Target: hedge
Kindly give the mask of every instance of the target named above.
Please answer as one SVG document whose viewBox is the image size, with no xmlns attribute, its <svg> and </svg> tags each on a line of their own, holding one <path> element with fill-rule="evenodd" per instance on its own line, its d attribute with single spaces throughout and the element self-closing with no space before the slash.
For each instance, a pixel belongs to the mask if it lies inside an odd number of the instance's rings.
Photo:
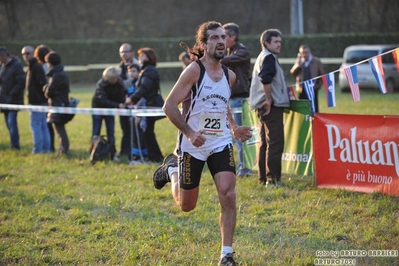
<svg viewBox="0 0 399 266">
<path fill-rule="evenodd" d="M 181 41 L 185 42 L 192 47 L 195 41 L 194 37 L 168 38 L 128 39 L 90 40 L 54 40 L 32 41 L 29 43 L 18 41 L 6 41 L 0 45 L 5 45 L 9 49 L 12 54 L 20 56 L 20 52 L 23 46 L 28 45 L 36 46 L 43 43 L 47 45 L 52 49 L 60 53 L 64 65 L 82 65 L 108 63 L 117 64 L 120 60 L 118 51 L 121 44 L 127 42 L 131 44 L 135 50 L 141 47 L 151 47 L 156 51 L 159 62 L 177 61 L 178 55 L 184 50 L 178 45 Z M 342 57 L 344 49 L 349 45 L 358 44 L 393 44 L 398 43 L 399 37 L 399 33 L 378 34 L 364 33 L 359 33 L 355 34 L 325 34 L 294 36 L 283 36 L 283 46 L 279 58 L 295 58 L 298 51 L 298 47 L 302 44 L 308 44 L 312 49 L 314 55 L 320 57 Z M 92 82 L 97 81 L 101 74 L 101 70 L 91 70 L 87 72 L 69 72 L 68 74 L 72 82 Z M 249 49 L 252 57 L 255 58 L 260 51 L 259 36 L 243 36 L 240 36 L 240 42 L 244 43 Z M 181 71 L 180 67 L 171 69 L 160 69 L 162 79 L 166 81 L 171 81 L 176 79 Z M 339 64 L 326 66 L 326 71 L 332 71 L 338 68 Z M 283 66 L 287 74 L 290 67 Z"/>
</svg>

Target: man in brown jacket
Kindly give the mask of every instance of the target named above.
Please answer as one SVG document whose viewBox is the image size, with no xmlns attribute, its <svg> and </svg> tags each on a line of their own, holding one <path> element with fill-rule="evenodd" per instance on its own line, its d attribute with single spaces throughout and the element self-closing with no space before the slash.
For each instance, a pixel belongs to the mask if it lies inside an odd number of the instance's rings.
<svg viewBox="0 0 399 266">
<path fill-rule="evenodd" d="M 299 94 L 299 99 L 309 99 L 306 93 L 303 89 L 303 81 L 311 79 L 324 74 L 323 66 L 319 58 L 313 56 L 310 47 L 307 45 L 300 45 L 299 52 L 295 63 L 289 72 L 296 78 L 296 89 Z M 314 96 L 315 112 L 318 112 L 318 98 L 317 94 L 322 84 L 322 79 L 316 79 L 314 87 Z"/>
</svg>

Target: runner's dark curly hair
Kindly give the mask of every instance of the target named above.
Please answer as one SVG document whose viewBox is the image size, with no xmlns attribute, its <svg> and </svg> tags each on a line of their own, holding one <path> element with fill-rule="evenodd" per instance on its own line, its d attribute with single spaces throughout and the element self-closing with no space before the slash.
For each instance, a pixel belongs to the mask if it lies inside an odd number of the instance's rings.
<svg viewBox="0 0 399 266">
<path fill-rule="evenodd" d="M 184 42 L 180 42 L 180 46 L 187 49 L 188 53 L 192 56 L 190 56 L 192 60 L 201 58 L 204 54 L 204 51 L 201 46 L 202 43 L 206 43 L 208 39 L 209 35 L 208 34 L 208 30 L 214 30 L 218 28 L 223 28 L 221 23 L 214 21 L 209 21 L 201 24 L 198 28 L 196 35 L 196 41 L 195 45 L 191 48 L 185 43 Z"/>
</svg>

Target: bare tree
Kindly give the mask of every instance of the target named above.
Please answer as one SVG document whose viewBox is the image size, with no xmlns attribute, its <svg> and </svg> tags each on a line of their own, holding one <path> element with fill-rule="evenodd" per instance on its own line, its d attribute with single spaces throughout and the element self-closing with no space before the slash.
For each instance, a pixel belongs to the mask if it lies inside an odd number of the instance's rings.
<svg viewBox="0 0 399 266">
<path fill-rule="evenodd" d="M 19 22 L 17 18 L 15 6 L 15 1 L 9 0 L 0 0 L 0 4 L 5 6 L 6 15 L 7 19 L 9 36 L 12 39 L 16 38 L 19 34 L 20 30 L 20 26 Z"/>
<path fill-rule="evenodd" d="M 267 28 L 278 28 L 285 34 L 290 34 L 290 1 L 260 0 L 243 1 L 239 0 L 192 0 L 188 1 L 180 0 L 161 1 L 157 0 L 87 0 L 83 1 L 79 0 L 0 0 L 0 32 L 10 40 L 74 39 L 118 39 L 193 36 L 196 28 L 201 22 L 208 20 L 216 20 L 224 23 L 233 21 L 240 25 L 244 35 L 257 35 Z M 396 13 L 399 8 L 399 0 L 305 0 L 303 4 L 305 34 L 360 32 L 376 32 L 380 33 L 399 32 L 399 17 Z"/>
</svg>

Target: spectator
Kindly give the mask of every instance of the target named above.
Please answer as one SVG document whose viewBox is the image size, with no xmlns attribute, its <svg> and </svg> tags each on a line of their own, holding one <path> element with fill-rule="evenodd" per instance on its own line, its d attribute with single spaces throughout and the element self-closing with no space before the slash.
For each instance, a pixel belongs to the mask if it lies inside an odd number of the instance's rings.
<svg viewBox="0 0 399 266">
<path fill-rule="evenodd" d="M 131 82 L 131 79 L 128 73 L 128 66 L 132 64 L 136 64 L 140 66 L 141 68 L 141 65 L 138 60 L 134 57 L 136 55 L 135 54 L 131 45 L 127 43 L 124 43 L 120 46 L 119 51 L 120 57 L 122 61 L 118 64 L 121 70 L 120 75 L 126 88 L 130 86 Z"/>
<path fill-rule="evenodd" d="M 124 43 L 120 46 L 119 51 L 120 57 L 122 61 L 120 62 L 119 66 L 121 70 L 120 75 L 123 81 L 125 88 L 125 92 L 127 95 L 127 88 L 133 83 L 128 73 L 127 67 L 132 64 L 138 64 L 141 68 L 140 64 L 136 58 L 134 58 L 134 52 L 131 45 L 127 43 Z M 129 123 L 129 116 L 120 116 L 119 118 L 122 131 L 122 136 L 119 156 L 124 156 L 122 155 L 128 156 L 128 160 L 131 155 L 131 141 L 130 137 L 131 135 Z"/>
<path fill-rule="evenodd" d="M 127 95 L 128 97 L 132 95 L 136 91 L 137 87 L 137 83 L 141 68 L 140 65 L 133 63 L 127 67 L 128 71 L 128 74 L 130 78 L 131 82 L 130 84 L 127 84 Z"/>
<path fill-rule="evenodd" d="M 298 97 L 300 99 L 306 99 L 310 100 L 306 93 L 303 89 L 303 81 L 309 80 L 319 76 L 325 75 L 324 74 L 323 66 L 319 58 L 313 56 L 310 47 L 307 45 L 301 45 L 299 48 L 299 52 L 296 59 L 295 63 L 289 72 L 296 78 L 296 89 L 299 94 Z M 315 81 L 313 98 L 315 109 L 316 114 L 319 110 L 318 103 L 318 92 L 322 84 L 321 78 Z"/>
<path fill-rule="evenodd" d="M 144 132 L 146 129 L 147 123 L 147 119 L 144 115 L 143 117 L 131 117 L 130 124 L 132 130 L 131 134 L 132 138 L 132 158 L 128 158 L 131 160 L 130 165 L 135 165 L 145 163 L 148 161 L 148 150 L 145 145 L 144 136 Z M 139 74 L 141 67 L 137 64 L 132 64 L 128 66 L 128 71 L 129 75 L 132 80 L 132 85 L 128 89 L 128 98 L 136 91 Z M 138 103 L 131 107 L 136 109 L 139 108 L 146 108 L 146 101 L 144 96 Z"/>
<path fill-rule="evenodd" d="M 268 187 L 275 186 L 282 186 L 281 175 L 281 163 L 284 146 L 284 134 L 283 115 L 285 108 L 290 106 L 289 98 L 284 73 L 278 61 L 277 54 L 280 53 L 282 39 L 280 30 L 275 29 L 268 29 L 261 34 L 260 41 L 262 50 L 258 56 L 253 69 L 249 101 L 251 109 L 256 110 L 259 119 L 261 123 L 261 144 L 258 153 L 259 183 L 264 184 Z"/>
<path fill-rule="evenodd" d="M 111 66 L 106 68 L 103 72 L 102 76 L 97 83 L 95 93 L 92 99 L 92 108 L 125 108 L 125 91 L 123 82 L 120 76 L 120 68 Z M 115 155 L 116 150 L 115 145 L 115 137 L 114 133 L 115 127 L 115 117 L 112 115 L 101 115 L 94 114 L 92 117 L 93 126 L 92 131 L 92 137 L 100 135 L 101 131 L 102 121 L 104 120 L 106 125 L 107 137 L 112 146 L 111 149 L 111 157 L 115 160 L 119 159 Z"/>
<path fill-rule="evenodd" d="M 138 55 L 139 61 L 142 66 L 142 69 L 137 84 L 137 89 L 127 100 L 127 102 L 132 102 L 136 105 L 143 97 L 146 101 L 146 107 L 155 107 L 160 108 L 164 104 L 160 90 L 160 78 L 159 73 L 156 67 L 157 61 L 157 57 L 155 51 L 151 48 L 145 47 L 138 50 Z M 147 122 L 146 129 L 144 132 L 144 137 L 145 145 L 148 150 L 148 157 L 150 162 L 162 162 L 163 156 L 159 147 L 154 130 L 155 128 L 155 123 L 158 117 L 147 117 Z"/>
<path fill-rule="evenodd" d="M 25 46 L 21 51 L 23 59 L 27 63 L 28 67 L 26 78 L 26 85 L 28 100 L 28 104 L 32 105 L 41 106 L 48 106 L 46 98 L 43 91 L 43 86 L 48 83 L 42 65 L 38 62 L 34 56 L 34 48 L 31 46 Z M 46 112 L 38 112 L 31 110 L 31 120 L 30 124 L 32 132 L 33 138 L 33 147 L 32 154 L 43 153 L 50 153 L 50 136 L 46 119 Z"/>
<path fill-rule="evenodd" d="M 45 61 L 45 57 L 50 51 L 50 50 L 46 45 L 42 44 L 35 48 L 34 55 L 34 56 L 36 59 L 42 66 L 45 74 L 47 73 L 49 69 L 48 66 Z M 53 126 L 51 123 L 47 123 L 48 130 L 50 137 L 50 152 L 55 152 L 54 139 L 54 131 Z M 46 78 L 47 82 L 48 82 L 47 76 Z"/>
<path fill-rule="evenodd" d="M 7 48 L 3 46 L 4 47 L 0 47 L 0 61 L 1 65 L 0 72 L 0 103 L 7 104 L 11 104 L 24 105 L 23 96 L 25 84 L 25 74 L 23 70 L 23 67 L 20 61 L 17 57 L 11 56 Z M 17 110 L 2 110 L 9 133 L 11 144 L 10 148 L 13 150 L 20 150 L 19 134 L 17 120 Z"/>
<path fill-rule="evenodd" d="M 51 106 L 69 107 L 69 94 L 70 90 L 69 85 L 69 80 L 64 70 L 64 67 L 61 63 L 61 56 L 56 52 L 52 51 L 45 56 L 45 60 L 49 67 L 49 70 L 46 75 L 48 76 L 48 83 L 43 88 L 46 98 L 48 98 L 48 104 L 51 108 Z M 47 113 L 47 122 L 52 123 L 54 127 L 54 131 L 58 134 L 59 144 L 58 157 L 64 154 L 68 154 L 69 150 L 69 141 L 65 126 L 66 122 L 67 122 L 65 114 L 57 113 Z"/>
<path fill-rule="evenodd" d="M 236 75 L 236 81 L 231 87 L 231 96 L 229 102 L 230 108 L 238 108 L 242 110 L 242 106 L 243 100 L 249 97 L 249 91 L 250 71 L 251 65 L 249 52 L 246 46 L 239 42 L 239 35 L 240 33 L 238 24 L 233 23 L 228 23 L 223 25 L 226 35 L 227 56 L 225 56 L 220 62 L 233 71 Z M 253 172 L 245 167 L 243 145 L 238 139 L 235 139 L 239 159 L 239 163 L 237 176 L 241 177 L 249 175 Z M 233 113 L 234 120 L 240 127 L 242 124 L 242 114 L 241 113 Z"/>
<path fill-rule="evenodd" d="M 43 44 L 40 45 L 36 47 L 34 52 L 34 56 L 38 62 L 42 65 L 44 72 L 47 73 L 49 69 L 49 68 L 45 61 L 45 56 L 51 51 L 50 48 Z"/>
<path fill-rule="evenodd" d="M 185 51 L 181 53 L 178 58 L 181 63 L 182 63 L 183 67 L 184 70 L 192 61 L 189 55 L 186 51 Z"/>
</svg>

